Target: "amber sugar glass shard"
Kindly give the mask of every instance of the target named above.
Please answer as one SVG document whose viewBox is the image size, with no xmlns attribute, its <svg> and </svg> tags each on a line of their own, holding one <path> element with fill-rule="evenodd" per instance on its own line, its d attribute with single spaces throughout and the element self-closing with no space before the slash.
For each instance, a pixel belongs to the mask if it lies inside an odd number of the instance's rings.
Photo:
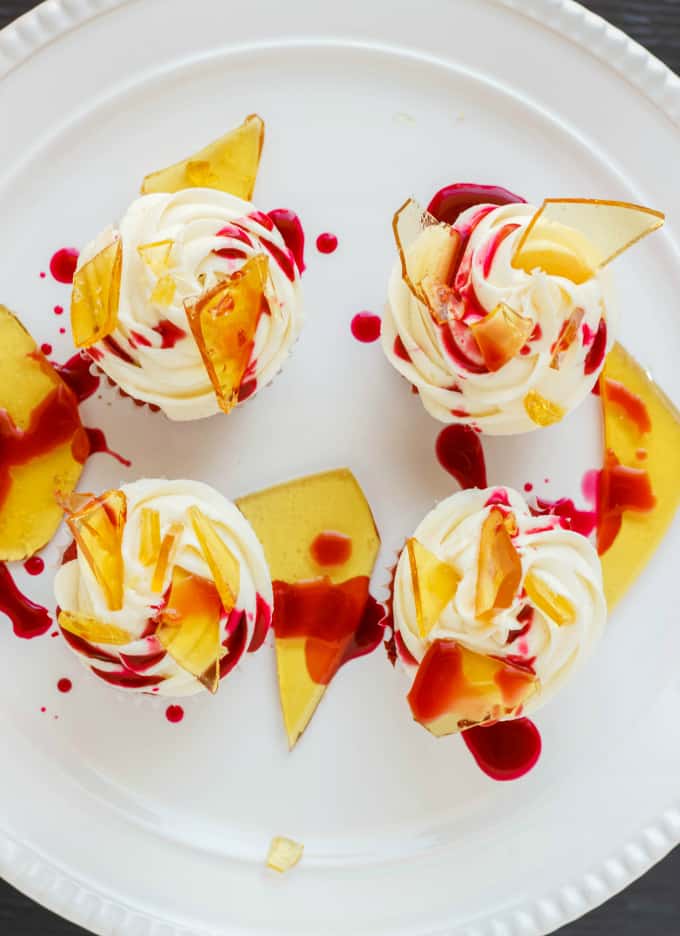
<svg viewBox="0 0 680 936">
<path fill-rule="evenodd" d="M 181 162 L 146 176 L 141 187 L 142 194 L 157 192 L 173 193 L 191 187 L 207 187 L 227 192 L 247 201 L 251 201 L 258 171 L 264 138 L 264 123 L 258 115 L 252 114 L 245 118 L 244 122 L 204 148 Z"/>
<path fill-rule="evenodd" d="M 428 649 L 418 668 L 408 699 L 414 718 L 436 736 L 448 735 L 478 724 L 518 715 L 520 708 L 538 688 L 538 682 L 534 674 L 496 658 L 479 654 L 452 640 L 435 640 Z"/>
<path fill-rule="evenodd" d="M 156 638 L 180 667 L 195 677 L 212 693 L 216 693 L 219 683 L 219 664 L 223 648 L 220 641 L 220 625 L 222 606 L 217 589 L 213 582 L 191 573 L 179 566 L 174 566 L 170 588 L 166 604 L 160 615 Z"/>
<path fill-rule="evenodd" d="M 71 324 L 74 342 L 77 348 L 89 347 L 112 333 L 115 329 L 117 324 L 122 266 L 122 241 L 117 235 L 113 241 L 75 272 L 71 300 Z"/>
<path fill-rule="evenodd" d="M 88 616 L 61 610 L 58 619 L 59 626 L 64 630 L 86 640 L 91 643 L 105 644 L 113 646 L 120 646 L 128 644 L 136 638 L 128 631 L 115 625 L 109 624 Z"/>
<path fill-rule="evenodd" d="M 450 287 L 454 276 L 460 250 L 461 242 L 458 232 L 448 225 L 439 222 L 413 200 L 409 198 L 396 213 L 393 219 L 393 230 L 402 268 L 402 278 L 415 298 L 426 305 L 435 321 L 443 325 L 449 318 L 449 306 Z"/>
<path fill-rule="evenodd" d="M 560 626 L 572 624 L 576 621 L 576 611 L 571 601 L 565 596 L 553 591 L 539 575 L 530 572 L 525 579 L 524 585 L 527 595 L 533 604 L 548 617 Z"/>
<path fill-rule="evenodd" d="M 90 447 L 81 422 L 76 398 L 44 356 L 19 320 L 5 306 L 0 306 L 0 561 L 23 560 L 45 546 L 52 538 L 62 518 L 62 509 L 56 498 L 58 491 L 70 496 L 78 481 Z"/>
<path fill-rule="evenodd" d="M 172 254 L 174 247 L 174 241 L 170 239 L 142 244 L 137 247 L 138 254 L 142 260 L 156 277 L 160 278 L 166 274 L 170 269 L 172 265 Z"/>
<path fill-rule="evenodd" d="M 331 530 L 351 540 L 351 549 L 345 563 L 325 568 L 325 583 L 364 596 L 352 608 L 357 625 L 368 597 L 368 584 L 380 546 L 380 540 L 370 508 L 358 483 L 349 470 L 339 469 L 298 479 L 238 499 L 237 504 L 254 529 L 264 549 L 276 590 L 278 583 L 284 583 L 281 592 L 286 593 L 286 585 L 303 587 L 319 581 L 319 566 L 310 547 L 320 533 Z M 304 636 L 279 637 L 282 602 L 278 601 L 280 614 L 277 618 L 275 597 L 274 625 L 280 697 L 289 744 L 292 748 L 309 722 L 332 676 L 331 667 L 325 673 L 325 682 L 315 682 L 310 674 L 307 652 L 311 641 Z M 343 636 L 333 643 L 335 667 L 341 662 L 345 646 L 351 639 L 350 628 L 343 628 Z M 326 613 L 316 628 L 322 633 L 326 623 Z M 318 605 L 321 613 L 326 605 L 321 600 Z M 314 631 L 314 621 L 306 630 Z"/>
<path fill-rule="evenodd" d="M 618 602 L 648 563 L 670 526 L 680 501 L 680 416 L 676 408 L 646 372 L 621 345 L 617 344 L 608 355 L 601 381 L 601 395 L 605 432 L 605 445 L 622 467 L 646 471 L 654 500 L 652 510 L 625 510 L 621 513 L 618 534 L 601 557 L 606 597 L 610 608 Z M 647 419 L 642 421 L 637 413 L 634 419 L 627 415 L 618 402 L 610 401 L 606 389 L 607 380 L 616 381 L 637 397 L 646 410 Z M 641 448 L 647 457 L 641 463 L 636 456 Z M 640 424 L 652 424 L 648 432 L 640 432 Z M 601 516 L 598 523 L 606 522 L 606 517 Z"/>
<path fill-rule="evenodd" d="M 154 565 L 157 562 L 161 547 L 160 526 L 160 516 L 158 511 L 152 508 L 143 507 L 140 513 L 140 529 L 139 560 L 143 565 L 148 566 Z"/>
<path fill-rule="evenodd" d="M 406 545 L 411 575 L 419 634 L 422 638 L 427 637 L 440 618 L 444 609 L 454 598 L 462 576 L 449 564 L 444 562 L 414 538 L 410 538 Z"/>
<path fill-rule="evenodd" d="M 569 317 L 562 327 L 554 348 L 550 365 L 552 369 L 559 370 L 561 366 L 564 356 L 577 338 L 585 313 L 583 308 L 578 307 L 572 310 Z"/>
<path fill-rule="evenodd" d="M 283 873 L 289 870 L 299 862 L 303 855 L 304 849 L 304 845 L 288 838 L 276 836 L 272 839 L 267 857 L 266 863 L 268 867 L 280 873 Z"/>
<path fill-rule="evenodd" d="M 71 532 L 95 579 L 102 590 L 109 610 L 121 610 L 123 603 L 124 577 L 124 565 L 122 553 L 122 542 L 127 512 L 127 501 L 124 492 L 119 490 L 110 490 L 79 507 L 75 512 L 67 514 L 67 523 Z"/>
<path fill-rule="evenodd" d="M 475 601 L 475 613 L 482 620 L 489 619 L 496 613 L 510 607 L 517 596 L 522 576 L 522 566 L 520 557 L 513 543 L 507 528 L 504 513 L 494 506 L 485 518 L 481 529 Z"/>
<path fill-rule="evenodd" d="M 151 588 L 152 592 L 159 594 L 163 591 L 164 584 L 168 568 L 171 564 L 184 529 L 184 525 L 178 522 L 170 525 L 162 540 L 151 581 Z"/>
<path fill-rule="evenodd" d="M 532 321 L 522 316 L 505 303 L 500 302 L 492 312 L 470 326 L 488 371 L 496 372 L 516 356 L 529 338 L 534 326 Z"/>
<path fill-rule="evenodd" d="M 530 419 L 538 426 L 545 427 L 552 425 L 562 420 L 567 412 L 560 406 L 544 397 L 536 391 L 532 390 L 524 397 L 524 407 Z"/>
<path fill-rule="evenodd" d="M 261 253 L 250 258 L 242 268 L 194 300 L 185 302 L 187 319 L 222 410 L 227 413 L 237 404 L 241 383 L 251 358 L 258 323 L 266 302 L 265 287 L 268 276 L 268 258 Z"/>
<path fill-rule="evenodd" d="M 663 225 L 665 217 L 661 212 L 625 202 L 581 199 L 547 199 L 537 213 L 518 242 L 512 261 L 513 265 L 530 273 L 538 267 L 550 275 L 563 276 L 578 284 L 584 282 L 634 244 Z"/>
<path fill-rule="evenodd" d="M 223 540 L 217 526 L 196 506 L 189 508 L 188 513 L 193 530 L 198 540 L 202 554 L 210 569 L 221 599 L 224 611 L 228 614 L 236 604 L 240 588 L 240 563 Z"/>
</svg>

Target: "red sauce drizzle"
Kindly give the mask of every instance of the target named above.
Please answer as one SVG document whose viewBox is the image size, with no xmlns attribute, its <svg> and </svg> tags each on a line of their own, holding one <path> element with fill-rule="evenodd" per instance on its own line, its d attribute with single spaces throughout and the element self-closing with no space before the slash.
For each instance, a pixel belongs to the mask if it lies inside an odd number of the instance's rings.
<svg viewBox="0 0 680 936">
<path fill-rule="evenodd" d="M 440 189 L 432 198 L 427 209 L 435 218 L 453 226 L 461 214 L 473 206 L 481 204 L 502 205 L 516 203 L 525 203 L 525 199 L 501 187 L 481 185 L 472 183 L 456 183 Z"/>
<path fill-rule="evenodd" d="M 317 535 L 310 545 L 310 553 L 317 564 L 324 566 L 334 566 L 344 564 L 350 558 L 352 550 L 352 538 L 341 533 L 333 531 L 323 531 Z"/>
<path fill-rule="evenodd" d="M 72 681 L 68 678 L 60 678 L 57 684 L 57 688 L 59 692 L 63 693 L 67 693 L 71 691 L 72 687 Z"/>
<path fill-rule="evenodd" d="M 398 334 L 394 341 L 393 351 L 396 356 L 401 359 L 411 364 L 411 358 L 403 343 L 401 338 Z"/>
<path fill-rule="evenodd" d="M 113 457 L 121 464 L 126 467 L 131 467 L 131 461 L 109 448 L 104 432 L 100 429 L 96 428 L 86 427 L 85 429 L 90 445 L 90 454 L 101 453 L 107 454 Z"/>
<path fill-rule="evenodd" d="M 65 312 L 63 306 L 59 305 L 55 305 L 53 310 L 55 315 L 61 315 Z"/>
<path fill-rule="evenodd" d="M 271 608 L 258 592 L 256 600 L 256 613 L 255 624 L 251 641 L 248 647 L 248 652 L 252 653 L 257 651 L 263 645 L 269 630 L 271 624 L 272 616 Z"/>
<path fill-rule="evenodd" d="M 136 362 L 118 342 L 118 341 L 109 335 L 104 338 L 102 342 L 110 352 L 125 362 L 134 366 L 137 366 Z M 93 351 L 96 351 L 92 347 L 89 352 L 94 357 Z"/>
<path fill-rule="evenodd" d="M 55 280 L 61 283 L 68 284 L 72 283 L 79 256 L 79 252 L 76 248 L 70 247 L 66 247 L 58 250 L 53 254 L 49 265 L 50 271 Z"/>
<path fill-rule="evenodd" d="M 367 311 L 357 313 L 352 319 L 350 327 L 353 337 L 363 343 L 371 343 L 375 341 L 380 337 L 381 331 L 381 320 L 379 316 Z"/>
<path fill-rule="evenodd" d="M 24 569 L 29 575 L 36 576 L 43 572 L 45 567 L 45 563 L 42 557 L 36 555 L 31 557 L 24 562 Z"/>
<path fill-rule="evenodd" d="M 299 218 L 296 213 L 288 209 L 275 209 L 267 213 L 269 218 L 281 235 L 287 247 L 291 254 L 300 273 L 305 271 L 304 253 L 305 239 L 304 231 Z M 261 240 L 270 250 L 272 245 L 263 239 Z M 282 265 L 285 273 L 287 267 Z M 294 279 L 294 275 L 288 278 Z M 279 257 L 275 258 L 280 262 Z M 276 256 L 276 252 L 271 252 Z"/>
<path fill-rule="evenodd" d="M 121 688 L 136 689 L 143 689 L 158 685 L 166 678 L 162 675 L 155 676 L 136 674 L 127 670 L 122 670 L 117 672 L 105 671 L 92 666 L 92 672 L 106 682 L 110 684 Z"/>
<path fill-rule="evenodd" d="M 163 319 L 152 329 L 159 334 L 162 340 L 161 349 L 169 349 L 174 348 L 178 341 L 186 337 L 186 331 L 169 320 Z"/>
<path fill-rule="evenodd" d="M 238 393 L 238 402 L 243 402 L 255 393 L 257 389 L 257 378 L 251 378 L 246 380 L 240 385 Z"/>
<path fill-rule="evenodd" d="M 222 644 L 229 651 L 220 662 L 220 679 L 224 678 L 238 663 L 246 649 L 247 629 L 247 622 L 245 612 L 233 608 L 228 623 L 228 635 Z"/>
<path fill-rule="evenodd" d="M 435 449 L 437 457 L 442 467 L 456 479 L 463 489 L 474 488 L 485 488 L 487 484 L 486 468 L 483 448 L 479 437 L 469 426 L 461 425 L 452 425 L 443 429 L 437 437 Z"/>
<path fill-rule="evenodd" d="M 120 659 L 125 667 L 135 673 L 142 673 L 161 662 L 166 657 L 166 652 L 163 648 L 159 650 L 151 651 L 145 654 L 132 654 L 120 653 Z"/>
<path fill-rule="evenodd" d="M 61 378 L 75 395 L 80 404 L 95 393 L 100 384 L 100 377 L 91 373 L 91 358 L 78 352 L 62 364 L 50 362 Z"/>
<path fill-rule="evenodd" d="M 535 766 L 541 755 L 542 743 L 540 734 L 535 724 L 527 718 L 518 718 L 507 721 L 503 721 L 487 726 L 478 726 L 467 729 L 462 734 L 462 738 L 481 770 L 492 779 L 499 781 L 510 781 L 518 779 L 525 775 Z"/>
<path fill-rule="evenodd" d="M 318 251 L 323 254 L 332 254 L 337 248 L 338 244 L 338 240 L 337 236 L 329 232 L 324 232 L 319 235 L 316 240 L 316 246 Z"/>
<path fill-rule="evenodd" d="M 595 373 L 601 368 L 605 358 L 607 341 L 607 327 L 605 319 L 601 319 L 596 333 L 585 359 L 584 368 L 584 374 L 589 375 Z"/>
<path fill-rule="evenodd" d="M 646 405 L 640 397 L 629 389 L 622 383 L 607 377 L 604 382 L 607 400 L 619 406 L 627 417 L 634 423 L 640 433 L 647 433 L 652 429 L 652 423 Z"/>
<path fill-rule="evenodd" d="M 147 337 L 139 332 L 135 331 L 131 331 L 129 340 L 131 345 L 134 347 L 138 346 L 147 347 L 151 347 L 152 343 Z"/>
<path fill-rule="evenodd" d="M 47 609 L 33 602 L 18 589 L 5 563 L 0 563 L 0 611 L 9 617 L 13 627 L 14 634 L 18 637 L 25 639 L 31 639 L 42 635 L 48 632 L 52 624 L 52 619 Z"/>
<path fill-rule="evenodd" d="M 483 275 L 486 279 L 491 271 L 495 257 L 501 245 L 512 233 L 518 229 L 520 225 L 516 224 L 507 224 L 500 228 L 489 241 L 486 246 L 486 250 L 483 256 Z"/>
<path fill-rule="evenodd" d="M 571 530 L 587 537 L 594 531 L 597 523 L 597 512 L 590 510 L 582 510 L 577 508 L 573 500 L 568 498 L 563 498 L 553 501 L 537 498 L 536 506 L 532 508 L 532 513 L 536 516 L 554 515 L 560 519 L 560 524 L 564 529 Z"/>
<path fill-rule="evenodd" d="M 184 717 L 184 709 L 179 705 L 174 704 L 167 707 L 165 715 L 169 723 L 176 724 L 182 721 Z"/>
</svg>

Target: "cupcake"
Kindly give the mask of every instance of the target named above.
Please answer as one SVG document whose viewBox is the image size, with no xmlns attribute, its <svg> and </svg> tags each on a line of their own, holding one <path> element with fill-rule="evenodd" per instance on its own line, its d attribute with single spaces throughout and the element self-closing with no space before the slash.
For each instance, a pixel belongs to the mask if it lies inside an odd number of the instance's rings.
<svg viewBox="0 0 680 936">
<path fill-rule="evenodd" d="M 273 598 L 271 580 L 262 548 L 247 520 L 233 504 L 210 487 L 199 482 L 144 479 L 100 495 L 75 495 L 65 504 L 67 523 L 75 538 L 55 579 L 59 626 L 66 641 L 90 671 L 106 683 L 128 691 L 154 692 L 166 696 L 184 696 L 207 690 L 212 692 L 245 654 L 261 647 L 269 628 Z"/>
<path fill-rule="evenodd" d="M 393 616 L 398 655 L 412 683 L 408 698 L 414 718 L 437 736 L 464 730 L 474 725 L 516 718 L 542 707 L 586 659 L 602 634 L 607 619 L 600 562 L 588 538 L 564 528 L 560 517 L 549 515 L 534 516 L 521 495 L 509 488 L 463 490 L 443 501 L 425 517 L 406 544 L 397 564 L 393 595 Z"/>
<path fill-rule="evenodd" d="M 109 228 L 82 251 L 74 280 L 72 315 L 76 345 L 85 346 L 100 368 L 127 395 L 161 409 L 172 420 L 182 421 L 206 417 L 239 404 L 270 382 L 279 371 L 301 329 L 303 321 L 299 271 L 293 255 L 270 217 L 243 199 L 213 188 L 193 187 L 170 193 L 154 192 L 141 196 L 128 208 L 117 229 Z M 112 283 L 110 307 L 100 314 L 104 321 L 79 325 L 78 313 L 92 308 L 91 297 L 100 281 Z"/>
<path fill-rule="evenodd" d="M 400 255 L 391 274 L 387 307 L 382 333 L 384 350 L 390 362 L 417 389 L 425 409 L 440 422 L 468 424 L 487 434 L 503 435 L 521 433 L 558 422 L 587 396 L 596 383 L 616 333 L 616 315 L 609 272 L 605 267 L 615 256 L 662 224 L 664 215 L 634 206 L 617 203 L 547 200 L 539 210 L 525 203 L 475 204 L 463 211 L 451 225 L 439 221 L 409 200 L 395 216 L 394 229 Z"/>
</svg>

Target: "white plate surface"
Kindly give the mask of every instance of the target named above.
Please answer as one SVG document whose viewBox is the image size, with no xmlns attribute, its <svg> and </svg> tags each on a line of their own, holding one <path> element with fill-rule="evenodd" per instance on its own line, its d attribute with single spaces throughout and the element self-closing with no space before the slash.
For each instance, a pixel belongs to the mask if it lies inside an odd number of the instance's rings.
<svg viewBox="0 0 680 936">
<path fill-rule="evenodd" d="M 68 303 L 68 289 L 38 275 L 57 246 L 82 243 L 126 208 L 146 171 L 179 157 L 255 110 L 267 120 L 267 139 L 255 200 L 260 208 L 292 207 L 301 215 L 308 236 L 307 324 L 292 358 L 274 385 L 231 416 L 180 426 L 105 391 L 84 405 L 85 422 L 105 429 L 111 445 L 134 460 L 129 470 L 102 454 L 90 459 L 81 486 L 91 490 L 154 474 L 203 479 L 232 497 L 288 477 L 345 464 L 354 469 L 374 509 L 384 541 L 373 588 L 381 598 L 395 551 L 426 510 L 455 487 L 433 457 L 437 428 L 374 346 L 353 341 L 348 326 L 355 311 L 382 308 L 393 249 L 389 224 L 393 211 L 411 192 L 424 200 L 445 183 L 462 180 L 501 184 L 536 201 L 547 195 L 606 196 L 648 203 L 668 211 L 669 225 L 617 265 L 624 340 L 678 402 L 680 154 L 678 81 L 638 47 L 579 7 L 559 0 L 435 0 L 341 3 L 211 0 L 51 0 L 0 35 L 0 299 L 64 360 L 71 351 L 51 307 Z M 247 659 L 214 698 L 188 699 L 183 724 L 169 725 L 159 699 L 125 697 L 88 677 L 60 639 L 17 640 L 5 621 L 0 628 L 0 870 L 8 879 L 47 905 L 98 933 L 150 936 L 229 934 L 420 936 L 532 936 L 548 932 L 612 895 L 680 839 L 680 691 L 676 577 L 680 529 L 678 523 L 616 614 L 593 661 L 537 719 L 545 744 L 539 766 L 521 782 L 497 785 L 480 774 L 459 739 L 438 742 L 410 722 L 401 682 L 379 652 L 342 670 L 294 754 L 288 754 L 280 721 L 271 648 Z M 534 484 L 549 497 L 576 493 L 583 471 L 598 464 L 598 406 L 592 399 L 562 426 L 533 437 L 485 443 L 492 483 Z M 264 868 L 263 858 L 273 834 L 287 834 L 306 843 L 304 862 L 280 879 Z M 51 579 L 67 536 L 62 532 L 45 553 L 48 571 L 33 580 L 17 569 L 17 579 L 37 600 L 51 605 Z M 326 229 L 337 233 L 341 247 L 329 258 L 314 251 L 315 236 Z M 62 675 L 75 683 L 69 696 L 55 689 Z"/>
</svg>

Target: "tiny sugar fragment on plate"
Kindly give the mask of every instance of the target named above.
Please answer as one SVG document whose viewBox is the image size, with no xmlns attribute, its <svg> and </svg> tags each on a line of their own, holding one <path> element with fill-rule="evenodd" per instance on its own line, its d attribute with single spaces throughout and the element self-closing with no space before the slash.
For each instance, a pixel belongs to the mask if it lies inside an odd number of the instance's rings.
<svg viewBox="0 0 680 936">
<path fill-rule="evenodd" d="M 549 199 L 537 210 L 503 189 L 488 202 L 485 187 L 451 186 L 434 197 L 427 213 L 411 199 L 396 212 L 393 225 L 398 254 L 390 279 L 388 304 L 382 331 L 383 346 L 390 363 L 415 387 L 426 410 L 441 422 L 469 425 L 484 433 L 498 435 L 522 433 L 558 423 L 587 396 L 597 381 L 617 330 L 608 263 L 663 224 L 664 216 L 657 211 L 625 203 L 577 199 Z M 434 216 L 438 209 L 445 214 L 445 220 Z"/>
<path fill-rule="evenodd" d="M 154 691 L 166 696 L 192 695 L 204 689 L 216 693 L 220 682 L 247 652 L 260 647 L 270 624 L 273 598 L 268 567 L 260 544 L 242 513 L 226 498 L 200 482 L 144 479 L 98 496 L 79 495 L 68 514 L 68 524 L 75 538 L 75 552 L 64 563 L 54 579 L 60 629 L 68 645 L 97 677 L 113 686 L 130 691 Z"/>
<path fill-rule="evenodd" d="M 173 421 L 194 420 L 232 409 L 272 381 L 281 368 L 304 325 L 300 281 L 303 260 L 291 250 L 278 227 L 276 213 L 264 214 L 250 202 L 257 174 L 265 126 L 260 118 L 252 114 L 243 124 L 188 160 L 146 177 L 141 196 L 128 207 L 118 225 L 103 232 L 82 250 L 75 275 L 72 303 L 72 326 L 76 346 L 85 348 L 96 363 L 125 395 L 159 408 Z"/>
<path fill-rule="evenodd" d="M 21 322 L 5 306 L 0 306 L 0 561 L 25 559 L 38 551 L 52 539 L 62 518 L 62 510 L 56 499 L 58 491 L 69 496 L 77 484 L 90 449 L 88 438 L 80 419 L 77 398 L 45 357 Z"/>
<path fill-rule="evenodd" d="M 277 836 L 272 839 L 267 857 L 266 863 L 268 867 L 280 873 L 284 873 L 299 863 L 303 855 L 304 849 L 304 845 L 286 837 Z"/>
<path fill-rule="evenodd" d="M 534 516 L 520 494 L 506 487 L 463 491 L 442 501 L 420 523 L 408 544 L 418 542 L 421 559 L 415 561 L 408 545 L 397 563 L 393 589 L 393 617 L 400 659 L 412 685 L 407 697 L 413 717 L 437 737 L 519 717 L 538 709 L 555 693 L 592 650 L 605 628 L 606 610 L 600 564 L 595 550 L 586 537 L 564 528 L 559 517 L 550 515 Z M 422 608 L 431 609 L 424 627 Z"/>
<path fill-rule="evenodd" d="M 310 721 L 331 680 L 350 653 L 369 603 L 369 583 L 380 544 L 380 538 L 368 503 L 358 483 L 349 470 L 340 469 L 302 478 L 238 499 L 236 503 L 250 523 L 263 544 L 274 584 L 274 631 L 281 706 L 289 745 L 292 749 Z"/>
</svg>

